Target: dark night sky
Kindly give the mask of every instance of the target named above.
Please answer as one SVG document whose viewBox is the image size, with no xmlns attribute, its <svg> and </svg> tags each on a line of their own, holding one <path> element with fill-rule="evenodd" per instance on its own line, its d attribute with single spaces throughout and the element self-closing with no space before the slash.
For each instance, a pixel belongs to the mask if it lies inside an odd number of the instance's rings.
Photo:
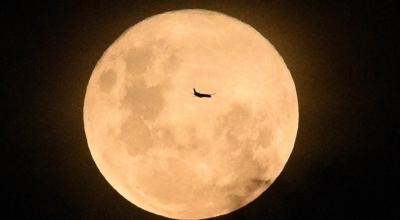
<svg viewBox="0 0 400 220">
<path fill-rule="evenodd" d="M 143 1 L 65 1 L 66 3 L 23 3 L 3 4 L 1 10 L 2 33 L 4 50 L 1 59 L 2 70 L 1 91 L 3 98 L 1 121 L 5 130 L 1 138 L 6 171 L 3 175 L 2 187 L 5 192 L 5 215 L 15 218 L 32 219 L 166 219 L 146 212 L 129 203 L 108 184 L 96 167 L 88 149 L 83 127 L 83 103 L 86 86 L 93 68 L 105 49 L 126 29 L 146 17 L 173 9 L 196 8 L 215 10 L 237 18 L 253 26 L 272 43 L 283 57 L 295 81 L 299 101 L 300 119 L 295 148 L 283 172 L 269 189 L 247 207 L 216 219 L 294 219 L 361 218 L 400 219 L 398 204 L 397 173 L 399 168 L 398 149 L 400 145 L 399 94 L 399 82 L 395 80 L 395 61 L 398 57 L 398 41 L 393 34 L 398 25 L 394 20 L 395 9 L 393 1 L 338 3 L 334 1 L 219 1 Z"/>
</svg>

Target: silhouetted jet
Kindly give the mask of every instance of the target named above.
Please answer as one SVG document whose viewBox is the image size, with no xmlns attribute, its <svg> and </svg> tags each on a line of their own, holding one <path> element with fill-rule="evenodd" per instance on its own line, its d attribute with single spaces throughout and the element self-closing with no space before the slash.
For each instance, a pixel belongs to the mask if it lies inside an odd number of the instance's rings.
<svg viewBox="0 0 400 220">
<path fill-rule="evenodd" d="M 207 98 L 212 98 L 210 97 L 214 94 L 206 94 L 200 93 L 195 90 L 195 88 L 193 88 L 194 94 L 196 96 L 200 98 L 206 97 Z"/>
</svg>

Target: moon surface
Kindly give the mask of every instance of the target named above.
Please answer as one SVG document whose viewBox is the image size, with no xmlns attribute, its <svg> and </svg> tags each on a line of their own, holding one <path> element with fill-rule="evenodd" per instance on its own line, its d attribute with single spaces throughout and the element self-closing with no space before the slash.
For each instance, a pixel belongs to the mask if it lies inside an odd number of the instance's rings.
<svg viewBox="0 0 400 220">
<path fill-rule="evenodd" d="M 298 127 L 298 104 L 294 82 L 282 58 L 275 49 L 263 36 L 250 26 L 236 19 L 220 13 L 206 10 L 193 9 L 167 12 L 146 19 L 128 29 L 106 50 L 93 71 L 87 89 L 84 104 L 84 126 L 90 152 L 97 166 L 108 182 L 125 198 L 140 208 L 165 217 L 181 219 L 202 219 L 226 214 L 245 206 L 265 191 L 279 175 L 292 152 Z M 203 93 L 215 93 L 212 98 L 199 98 L 192 95 L 193 88 Z"/>
</svg>

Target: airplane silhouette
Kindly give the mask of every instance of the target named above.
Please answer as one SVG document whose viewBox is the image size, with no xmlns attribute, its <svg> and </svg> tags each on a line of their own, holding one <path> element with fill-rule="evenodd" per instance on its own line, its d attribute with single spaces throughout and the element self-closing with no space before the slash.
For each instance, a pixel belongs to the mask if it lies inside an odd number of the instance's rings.
<svg viewBox="0 0 400 220">
<path fill-rule="evenodd" d="M 195 90 L 195 88 L 193 88 L 194 93 L 193 94 L 198 97 L 201 98 L 206 97 L 207 98 L 211 98 L 212 95 L 215 95 L 213 94 L 208 94 L 200 93 Z"/>
</svg>

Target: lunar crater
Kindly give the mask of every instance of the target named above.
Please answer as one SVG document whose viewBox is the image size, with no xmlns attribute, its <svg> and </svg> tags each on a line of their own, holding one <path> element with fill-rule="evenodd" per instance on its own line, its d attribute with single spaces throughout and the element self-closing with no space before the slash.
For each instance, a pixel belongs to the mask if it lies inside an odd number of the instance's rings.
<svg viewBox="0 0 400 220">
<path fill-rule="evenodd" d="M 104 93 L 108 93 L 111 91 L 117 80 L 117 75 L 115 71 L 113 70 L 107 70 L 102 73 L 100 77 L 100 83 L 99 81 L 100 86 L 100 90 L 104 92 Z"/>
</svg>

